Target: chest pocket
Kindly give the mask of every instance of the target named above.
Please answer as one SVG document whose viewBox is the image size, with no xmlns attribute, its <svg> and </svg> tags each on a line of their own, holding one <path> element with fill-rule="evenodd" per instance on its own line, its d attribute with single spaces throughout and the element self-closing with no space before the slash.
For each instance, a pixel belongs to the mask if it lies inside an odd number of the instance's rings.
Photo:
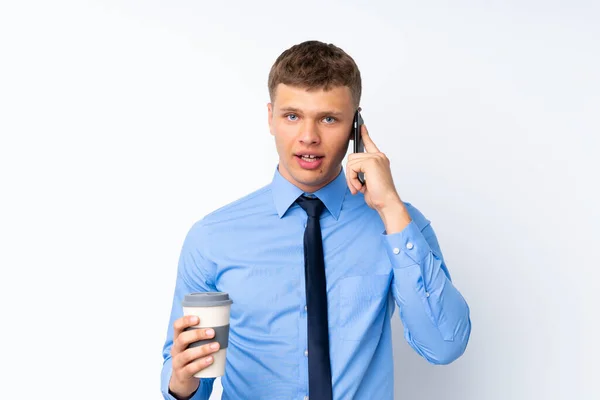
<svg viewBox="0 0 600 400">
<path fill-rule="evenodd" d="M 352 276 L 344 278 L 339 282 L 340 286 L 340 315 L 341 337 L 345 340 L 363 340 L 378 339 L 381 333 L 384 321 L 385 315 L 384 309 L 387 301 L 391 279 L 389 274 L 376 274 L 374 275 Z"/>
</svg>

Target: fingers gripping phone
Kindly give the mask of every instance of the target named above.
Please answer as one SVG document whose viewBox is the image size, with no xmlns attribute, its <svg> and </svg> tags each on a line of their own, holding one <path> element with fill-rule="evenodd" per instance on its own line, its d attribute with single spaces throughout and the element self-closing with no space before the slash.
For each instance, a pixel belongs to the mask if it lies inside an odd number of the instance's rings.
<svg viewBox="0 0 600 400">
<path fill-rule="evenodd" d="M 352 134 L 354 145 L 354 153 L 360 153 L 364 152 L 364 145 L 362 140 L 361 131 L 361 127 L 364 123 L 364 122 L 360 113 L 360 107 L 355 113 L 353 122 L 352 127 Z M 359 171 L 358 175 L 358 179 L 363 186 L 365 183 L 364 173 Z"/>
</svg>

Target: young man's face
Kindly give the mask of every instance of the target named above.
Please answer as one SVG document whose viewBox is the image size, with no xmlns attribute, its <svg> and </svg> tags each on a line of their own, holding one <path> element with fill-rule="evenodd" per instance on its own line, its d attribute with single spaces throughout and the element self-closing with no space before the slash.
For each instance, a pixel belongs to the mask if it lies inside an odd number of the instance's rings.
<svg viewBox="0 0 600 400">
<path fill-rule="evenodd" d="M 279 158 L 279 171 L 282 176 L 305 192 L 314 192 L 332 181 L 340 171 L 341 163 L 346 154 L 348 148 L 352 123 L 355 112 L 350 89 L 344 86 L 334 88 L 326 92 L 321 89 L 309 91 L 305 89 L 279 84 L 276 90 L 274 102 L 268 104 L 269 130 L 274 137 Z"/>
</svg>

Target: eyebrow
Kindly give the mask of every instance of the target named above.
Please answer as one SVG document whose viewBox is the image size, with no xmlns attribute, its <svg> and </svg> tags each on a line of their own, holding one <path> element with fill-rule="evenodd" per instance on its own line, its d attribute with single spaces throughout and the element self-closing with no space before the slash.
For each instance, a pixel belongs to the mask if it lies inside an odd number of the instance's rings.
<svg viewBox="0 0 600 400">
<path fill-rule="evenodd" d="M 343 115 L 343 112 L 331 110 L 324 110 L 326 111 L 319 112 L 319 114 L 324 115 L 330 115 L 339 116 Z M 290 112 L 301 113 L 303 112 L 299 109 L 294 107 L 284 107 L 279 110 L 282 112 Z"/>
</svg>

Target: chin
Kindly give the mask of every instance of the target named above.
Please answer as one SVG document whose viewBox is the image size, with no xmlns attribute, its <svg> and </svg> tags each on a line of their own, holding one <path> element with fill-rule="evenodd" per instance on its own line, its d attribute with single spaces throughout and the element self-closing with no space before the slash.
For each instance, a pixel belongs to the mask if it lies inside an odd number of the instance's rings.
<svg viewBox="0 0 600 400">
<path fill-rule="evenodd" d="M 320 188 L 330 180 L 331 180 L 332 174 L 324 168 L 312 171 L 301 170 L 299 171 L 295 170 L 292 176 L 296 182 L 308 187 Z"/>
<path fill-rule="evenodd" d="M 297 182 L 308 187 L 312 187 L 314 188 L 322 186 L 326 181 L 325 177 L 324 176 L 320 176 L 312 179 L 308 178 L 302 179 L 295 179 Z"/>
<path fill-rule="evenodd" d="M 297 183 L 297 186 L 304 186 L 305 190 L 310 188 L 312 191 L 316 191 L 334 178 L 335 174 L 332 170 L 333 167 L 327 163 L 329 165 L 323 165 L 316 169 L 312 170 L 307 170 L 295 165 L 296 160 L 292 158 L 291 163 L 284 163 L 285 172 L 291 179 Z M 334 172 L 338 172 L 336 167 Z"/>
</svg>

